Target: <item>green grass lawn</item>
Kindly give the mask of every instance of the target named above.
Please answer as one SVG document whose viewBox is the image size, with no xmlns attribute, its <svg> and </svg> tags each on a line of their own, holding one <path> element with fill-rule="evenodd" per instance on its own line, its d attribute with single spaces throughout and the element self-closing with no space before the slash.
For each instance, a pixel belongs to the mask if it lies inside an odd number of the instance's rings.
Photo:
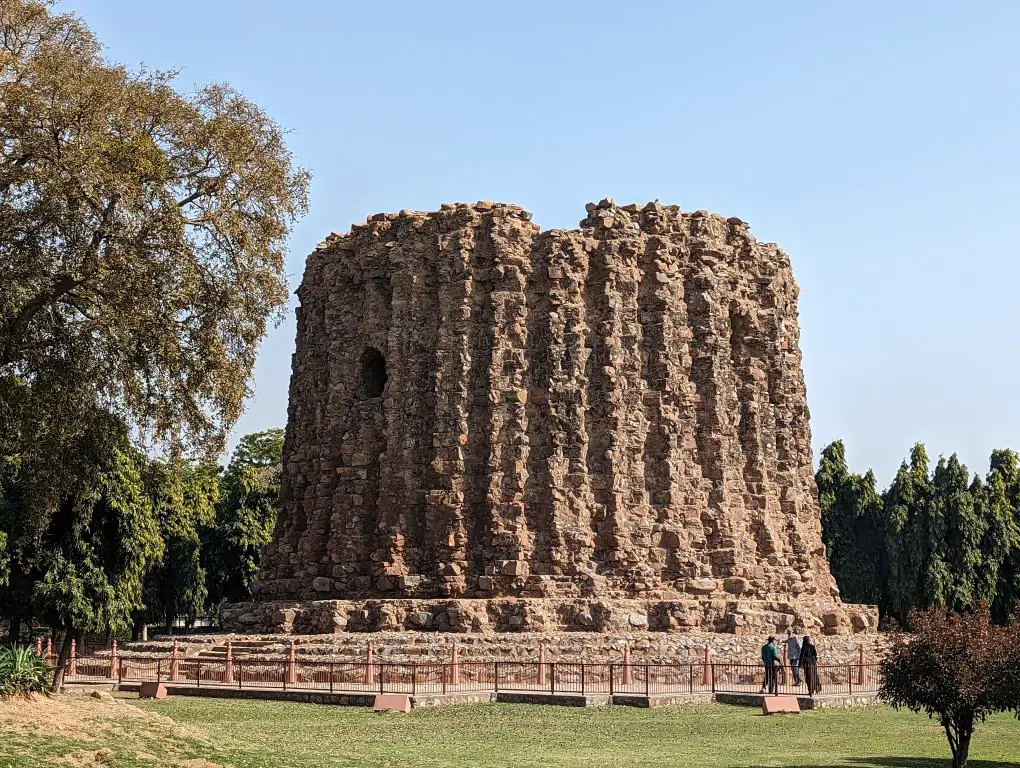
<svg viewBox="0 0 1020 768">
<path fill-rule="evenodd" d="M 374 714 L 366 710 L 290 703 L 174 697 L 164 701 L 148 701 L 117 705 L 126 710 L 131 704 L 164 717 L 135 719 L 117 726 L 117 736 L 101 740 L 108 751 L 97 758 L 82 754 L 77 764 L 131 768 L 144 765 L 203 766 L 201 759 L 236 768 L 298 768 L 354 766 L 500 766 L 748 766 L 831 766 L 931 768 L 948 765 L 948 747 L 941 730 L 925 717 L 883 709 L 808 712 L 797 716 L 764 718 L 755 709 L 710 705 L 681 709 L 635 709 L 619 707 L 588 709 L 516 705 L 489 705 L 415 711 L 410 715 Z M 972 767 L 1020 766 L 1020 723 L 1008 716 L 996 716 L 980 727 L 971 750 Z M 72 754 L 76 744 L 66 732 L 52 738 L 42 732 L 8 739 L 0 732 L 0 766 L 35 768 L 54 756 Z M 76 747 L 96 751 L 96 742 Z"/>
</svg>

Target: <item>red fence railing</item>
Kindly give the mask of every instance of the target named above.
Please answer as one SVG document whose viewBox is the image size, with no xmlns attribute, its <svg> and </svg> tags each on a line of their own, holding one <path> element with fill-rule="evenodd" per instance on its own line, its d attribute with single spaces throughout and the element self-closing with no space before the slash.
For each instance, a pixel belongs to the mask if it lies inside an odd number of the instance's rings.
<svg viewBox="0 0 1020 768">
<path fill-rule="evenodd" d="M 820 665 L 810 670 L 777 666 L 774 687 L 761 665 L 694 662 L 670 664 L 488 661 L 445 663 L 364 662 L 280 658 L 243 659 L 122 656 L 114 654 L 71 657 L 65 667 L 64 682 L 161 682 L 180 685 L 355 693 L 402 693 L 421 695 L 493 691 L 654 696 L 664 695 L 761 692 L 796 695 L 848 695 L 877 693 L 881 681 L 879 664 Z"/>
</svg>

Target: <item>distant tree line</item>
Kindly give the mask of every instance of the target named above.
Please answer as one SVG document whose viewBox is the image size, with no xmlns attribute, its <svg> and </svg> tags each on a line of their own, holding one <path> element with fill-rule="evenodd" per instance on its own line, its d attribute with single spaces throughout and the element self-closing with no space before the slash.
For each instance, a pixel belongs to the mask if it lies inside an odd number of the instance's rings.
<svg viewBox="0 0 1020 768">
<path fill-rule="evenodd" d="M 955 611 L 972 611 L 984 603 L 990 606 L 994 620 L 1004 622 L 1020 605 L 1020 462 L 1014 450 L 994 449 L 986 477 L 972 476 L 955 454 L 946 459 L 941 456 L 932 471 L 924 445 L 914 445 L 908 461 L 903 462 L 888 488 L 879 493 L 873 471 L 860 475 L 848 469 L 843 441 L 836 441 L 824 449 L 816 476 L 822 512 L 823 535 L 831 568 L 844 601 L 879 605 L 881 617 L 906 626 L 911 609 L 943 608 Z"/>
<path fill-rule="evenodd" d="M 268 541 L 275 524 L 282 456 L 283 430 L 273 429 L 243 437 L 225 468 L 203 463 L 149 458 L 132 448 L 127 440 L 100 447 L 89 457 L 91 469 L 61 502 L 35 543 L 11 553 L 7 587 L 0 591 L 0 617 L 15 636 L 23 625 L 41 623 L 69 636 L 137 632 L 143 624 L 169 627 L 176 618 L 196 619 L 225 601 L 248 600 L 257 571 L 259 549 Z M 0 490 L 0 527 L 11 541 L 24 540 L 18 526 L 32 514 L 21 506 L 26 497 L 15 473 L 7 476 Z"/>
</svg>

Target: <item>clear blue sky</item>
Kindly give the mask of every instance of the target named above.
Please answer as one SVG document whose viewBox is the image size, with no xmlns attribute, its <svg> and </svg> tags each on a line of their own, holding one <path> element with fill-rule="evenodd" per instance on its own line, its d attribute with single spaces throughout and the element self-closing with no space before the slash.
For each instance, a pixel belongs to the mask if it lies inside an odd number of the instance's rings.
<svg viewBox="0 0 1020 768">
<path fill-rule="evenodd" d="M 646 201 L 653 199 L 742 217 L 759 239 L 776 241 L 790 253 L 801 292 L 800 322 L 815 449 L 841 436 L 856 469 L 873 466 L 884 483 L 915 441 L 925 441 L 932 456 L 954 452 L 983 475 L 993 446 L 1020 448 L 1020 420 L 1017 287 L 1020 274 L 1020 3 L 1012 2 L 583 2 L 360 2 L 237 0 L 66 0 L 57 7 L 83 15 L 117 61 L 181 70 L 182 86 L 228 80 L 293 131 L 290 143 L 298 162 L 314 172 L 310 213 L 295 230 L 288 268 L 295 288 L 306 256 L 321 237 L 381 211 L 434 208 L 446 201 L 500 200 L 525 205 L 542 227 L 575 227 L 588 200 Z M 266 339 L 256 370 L 256 392 L 238 433 L 284 424 L 294 330 L 292 311 Z"/>
</svg>

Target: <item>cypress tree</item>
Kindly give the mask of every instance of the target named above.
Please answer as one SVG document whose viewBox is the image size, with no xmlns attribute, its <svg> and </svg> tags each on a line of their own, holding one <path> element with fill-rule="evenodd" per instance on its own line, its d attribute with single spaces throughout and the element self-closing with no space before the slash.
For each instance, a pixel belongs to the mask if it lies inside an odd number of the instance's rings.
<svg viewBox="0 0 1020 768">
<path fill-rule="evenodd" d="M 924 588 L 924 597 L 928 604 L 958 611 L 976 608 L 979 597 L 979 573 L 983 564 L 981 545 L 987 523 L 982 510 L 984 502 L 981 483 L 977 479 L 972 483 L 967 469 L 954 453 L 948 460 L 940 458 L 932 478 L 931 502 L 928 508 L 928 566 Z"/>
<path fill-rule="evenodd" d="M 835 441 L 823 450 L 816 478 L 822 515 L 823 539 L 826 545 L 831 569 L 839 587 L 842 599 L 849 602 L 876 604 L 881 601 L 881 586 L 884 576 L 884 556 L 882 544 L 882 500 L 876 489 L 874 475 L 870 470 L 863 476 L 850 472 L 845 461 L 845 448 L 842 441 Z"/>
<path fill-rule="evenodd" d="M 983 561 L 979 579 L 979 588 L 982 598 L 991 602 L 993 617 L 1000 621 L 1008 617 L 1015 609 L 1020 599 L 1020 465 L 1016 452 L 1006 449 L 996 449 L 991 454 L 990 467 L 985 486 L 985 509 L 987 522 L 981 546 Z"/>
<path fill-rule="evenodd" d="M 883 601 L 889 615 L 905 625 L 911 608 L 925 604 L 923 584 L 928 577 L 930 548 L 928 510 L 931 494 L 927 454 L 923 444 L 917 443 L 912 450 L 909 463 L 902 463 L 892 483 L 883 495 L 884 525 L 884 546 L 888 567 L 885 582 L 885 597 Z"/>
</svg>

